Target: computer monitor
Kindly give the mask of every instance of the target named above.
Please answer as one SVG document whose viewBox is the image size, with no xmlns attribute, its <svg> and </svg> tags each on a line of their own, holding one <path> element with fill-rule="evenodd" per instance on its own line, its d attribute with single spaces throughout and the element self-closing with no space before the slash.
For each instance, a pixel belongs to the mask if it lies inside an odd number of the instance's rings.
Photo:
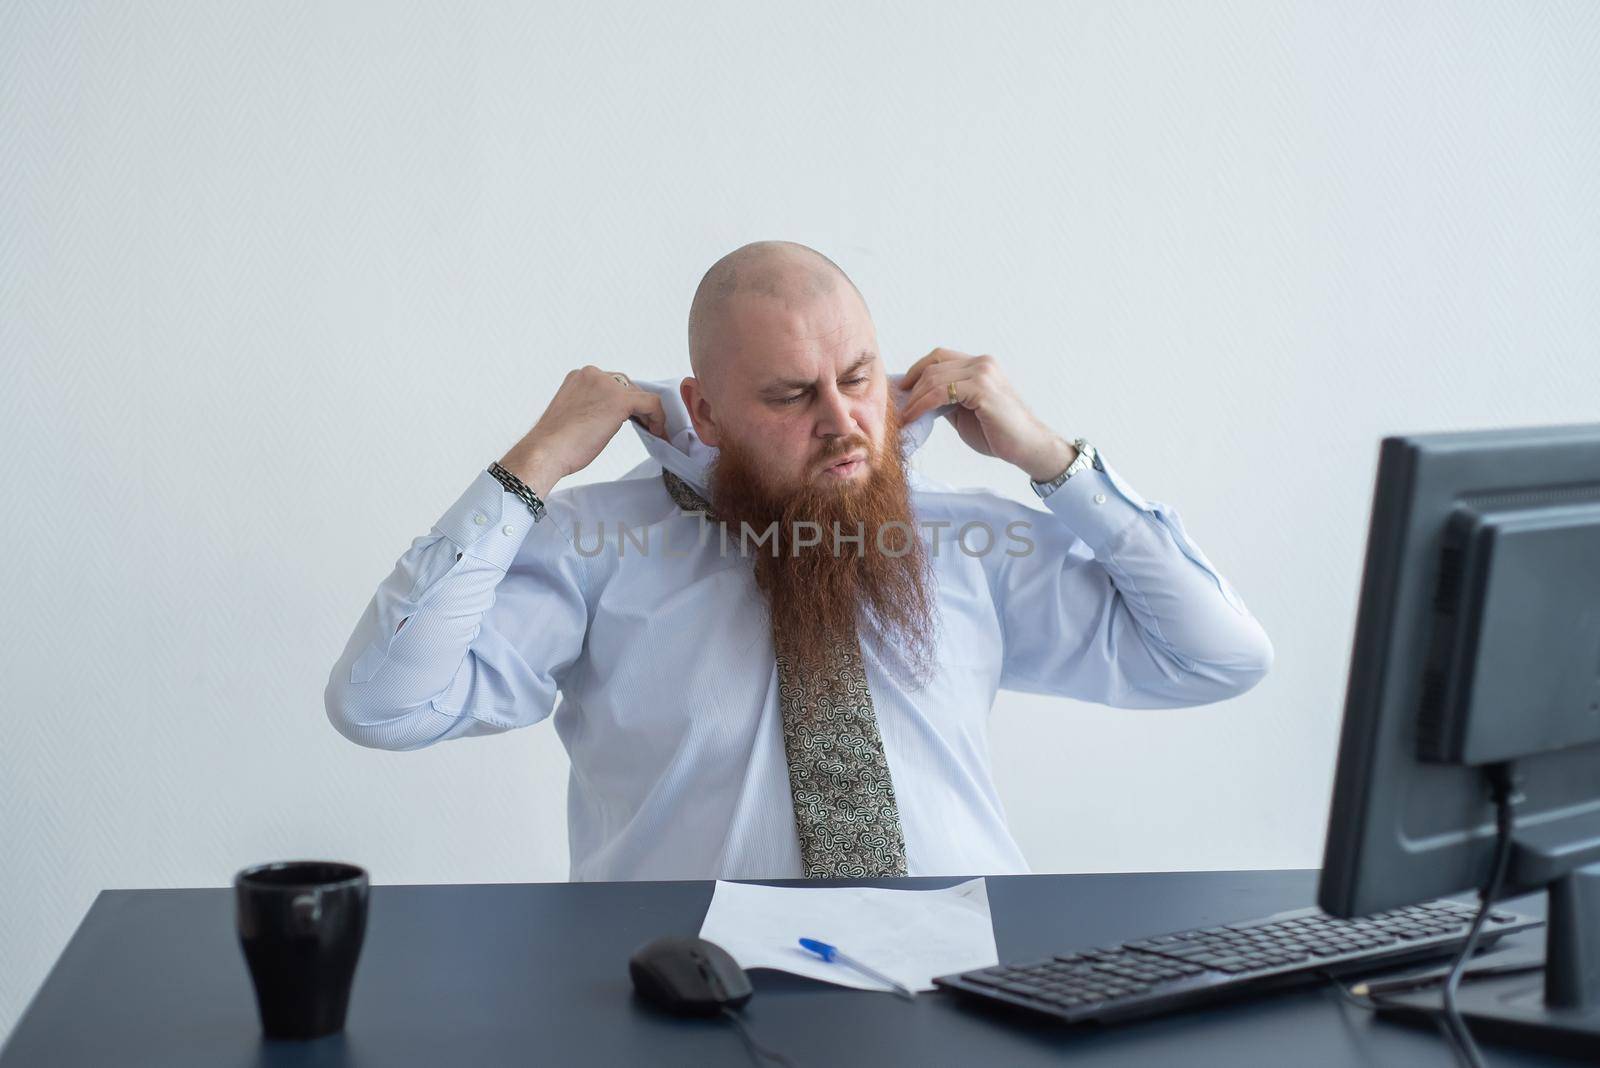
<svg viewBox="0 0 1600 1068">
<path fill-rule="evenodd" d="M 1485 886 L 1498 840 L 1493 776 L 1510 769 L 1519 794 L 1500 898 L 1547 888 L 1549 897 L 1545 974 L 1462 984 L 1458 1007 L 1475 1035 L 1551 1049 L 1600 1051 L 1600 424 L 1388 437 L 1381 444 L 1319 895 L 1320 907 L 1337 916 L 1356 916 Z"/>
</svg>

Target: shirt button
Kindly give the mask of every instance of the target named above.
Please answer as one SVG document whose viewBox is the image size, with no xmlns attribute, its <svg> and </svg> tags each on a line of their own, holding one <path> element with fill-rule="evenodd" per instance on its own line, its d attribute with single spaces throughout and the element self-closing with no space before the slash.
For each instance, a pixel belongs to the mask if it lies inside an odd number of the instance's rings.
<svg viewBox="0 0 1600 1068">
<path fill-rule="evenodd" d="M 486 518 L 483 514 L 479 513 L 473 515 L 473 522 L 478 525 L 482 525 L 487 522 Z"/>
<path fill-rule="evenodd" d="M 1098 493 L 1094 495 L 1093 500 L 1096 505 L 1104 504 L 1106 500 L 1106 496 L 1102 493 Z"/>
<path fill-rule="evenodd" d="M 509 536 L 514 534 L 514 527 L 511 525 L 507 525 L 502 528 L 503 534 Z"/>
</svg>

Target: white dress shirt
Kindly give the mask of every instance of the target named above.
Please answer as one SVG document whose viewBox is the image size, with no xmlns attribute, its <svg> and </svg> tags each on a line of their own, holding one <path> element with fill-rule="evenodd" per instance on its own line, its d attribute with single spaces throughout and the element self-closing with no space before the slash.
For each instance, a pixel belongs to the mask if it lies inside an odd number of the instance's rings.
<svg viewBox="0 0 1600 1068">
<path fill-rule="evenodd" d="M 673 380 L 635 383 L 662 397 L 668 441 L 634 426 L 651 457 L 620 480 L 557 488 L 542 522 L 483 470 L 425 536 L 417 537 L 379 587 L 332 671 L 325 691 L 326 715 L 342 734 L 363 746 L 399 750 L 528 726 L 550 717 L 572 761 L 567 799 L 572 880 L 801 877 L 802 867 L 790 796 L 770 624 L 748 560 L 733 541 L 725 554 L 708 522 L 675 506 L 659 473 L 666 466 L 707 496 L 705 469 L 717 452 L 697 439 Z M 938 586 L 937 672 L 923 690 L 911 691 L 893 670 L 895 653 L 862 636 L 862 656 L 898 806 L 911 876 L 1028 872 L 991 777 L 986 724 L 998 688 L 1048 694 L 1132 709 L 1213 703 L 1248 691 L 1270 668 L 1273 645 L 1238 595 L 1185 532 L 1175 509 L 1140 497 L 1101 455 L 1105 470 L 1083 469 L 1034 507 L 983 490 L 951 488 L 911 472 L 911 499 Z M 943 407 L 901 431 L 908 452 L 925 441 Z M 1032 550 L 1006 531 L 1017 520 Z"/>
</svg>

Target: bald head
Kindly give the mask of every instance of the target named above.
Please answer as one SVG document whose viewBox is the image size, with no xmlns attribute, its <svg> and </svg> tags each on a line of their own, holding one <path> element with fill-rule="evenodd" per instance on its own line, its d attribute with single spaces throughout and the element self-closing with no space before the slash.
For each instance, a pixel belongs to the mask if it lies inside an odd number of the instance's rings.
<svg viewBox="0 0 1600 1068">
<path fill-rule="evenodd" d="M 887 419 L 888 386 L 870 313 L 855 286 L 835 263 L 817 251 L 791 241 L 762 241 L 744 245 L 718 260 L 705 274 L 693 299 L 688 330 L 693 375 L 680 381 L 680 394 L 700 441 L 717 449 L 731 442 L 758 459 L 769 485 L 795 487 L 846 473 L 818 474 L 818 465 L 842 442 L 865 443 L 867 448 L 880 448 Z"/>
<path fill-rule="evenodd" d="M 865 301 L 847 275 L 830 258 L 807 246 L 790 241 L 767 240 L 749 243 L 726 254 L 709 268 L 696 290 L 689 313 L 688 340 L 692 372 L 696 378 L 717 377 L 720 363 L 737 348 L 737 313 L 739 306 L 761 301 L 782 312 L 803 313 L 820 301 L 850 297 L 865 311 Z"/>
</svg>

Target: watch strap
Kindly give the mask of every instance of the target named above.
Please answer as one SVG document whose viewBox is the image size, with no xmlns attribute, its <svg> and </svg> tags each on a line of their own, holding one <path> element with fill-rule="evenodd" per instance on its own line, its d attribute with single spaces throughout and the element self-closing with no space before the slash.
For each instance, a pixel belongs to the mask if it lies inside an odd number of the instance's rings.
<svg viewBox="0 0 1600 1068">
<path fill-rule="evenodd" d="M 1077 450 L 1077 455 L 1064 471 L 1047 482 L 1041 483 L 1030 479 L 1030 485 L 1040 498 L 1047 497 L 1077 473 L 1090 467 L 1103 471 L 1104 469 L 1097 450 L 1084 437 L 1075 438 L 1072 443 Z"/>
</svg>

